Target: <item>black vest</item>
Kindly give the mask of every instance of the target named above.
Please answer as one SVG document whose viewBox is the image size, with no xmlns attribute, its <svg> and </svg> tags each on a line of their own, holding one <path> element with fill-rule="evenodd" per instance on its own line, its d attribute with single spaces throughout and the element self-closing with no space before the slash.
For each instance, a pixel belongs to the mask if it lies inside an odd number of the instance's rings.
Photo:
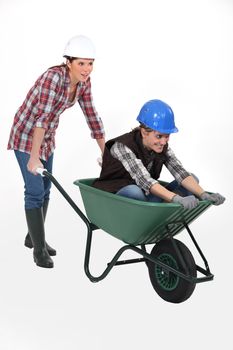
<svg viewBox="0 0 233 350">
<path fill-rule="evenodd" d="M 115 142 L 119 142 L 125 145 L 132 150 L 138 159 L 140 159 L 149 172 L 152 178 L 157 179 L 159 178 L 163 165 L 167 159 L 166 154 L 167 148 L 167 144 L 164 148 L 162 153 L 156 153 L 145 148 L 142 141 L 141 133 L 139 129 L 135 129 L 135 130 L 108 141 L 105 146 L 103 157 L 102 171 L 99 178 L 94 181 L 93 186 L 102 190 L 110 192 L 115 193 L 123 187 L 131 184 L 135 184 L 135 181 L 131 178 L 130 174 L 126 171 L 121 162 L 113 157 L 110 152 L 111 147 Z M 152 166 L 148 170 L 148 166 L 152 161 Z"/>
</svg>

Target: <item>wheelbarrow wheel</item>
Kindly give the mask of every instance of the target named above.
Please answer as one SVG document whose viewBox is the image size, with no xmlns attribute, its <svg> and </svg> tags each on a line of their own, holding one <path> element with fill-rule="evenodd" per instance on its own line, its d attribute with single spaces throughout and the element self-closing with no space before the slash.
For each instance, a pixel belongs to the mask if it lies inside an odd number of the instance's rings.
<svg viewBox="0 0 233 350">
<path fill-rule="evenodd" d="M 195 289 L 196 283 L 188 281 L 178 276 L 174 273 L 168 271 L 162 267 L 155 263 L 148 261 L 148 266 L 150 279 L 154 289 L 158 293 L 160 297 L 169 302 L 176 303 L 180 303 L 188 299 L 191 295 Z M 192 255 L 188 248 L 180 241 L 174 238 L 174 240 L 180 253 L 183 258 L 187 270 L 186 272 L 172 243 L 172 239 L 164 239 L 155 245 L 151 251 L 151 255 L 167 265 L 183 273 L 193 277 L 197 276 L 196 264 Z"/>
</svg>

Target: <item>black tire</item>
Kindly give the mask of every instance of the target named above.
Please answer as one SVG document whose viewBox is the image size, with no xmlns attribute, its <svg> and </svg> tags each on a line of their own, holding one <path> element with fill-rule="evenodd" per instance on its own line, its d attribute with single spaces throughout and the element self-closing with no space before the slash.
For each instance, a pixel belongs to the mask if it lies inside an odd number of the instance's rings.
<svg viewBox="0 0 233 350">
<path fill-rule="evenodd" d="M 160 297 L 169 302 L 176 303 L 180 303 L 188 299 L 194 291 L 196 284 L 195 282 L 190 282 L 180 277 L 173 273 L 166 271 L 161 267 L 157 264 L 156 264 L 148 260 L 148 266 L 150 279 L 154 289 L 158 293 Z M 185 273 L 184 269 L 180 261 L 173 245 L 171 239 L 164 239 L 155 245 L 151 251 L 151 255 L 171 267 L 181 272 Z M 174 240 L 182 256 L 187 268 L 189 275 L 193 277 L 197 276 L 196 264 L 192 255 L 188 248 L 180 241 L 174 238 Z"/>
</svg>

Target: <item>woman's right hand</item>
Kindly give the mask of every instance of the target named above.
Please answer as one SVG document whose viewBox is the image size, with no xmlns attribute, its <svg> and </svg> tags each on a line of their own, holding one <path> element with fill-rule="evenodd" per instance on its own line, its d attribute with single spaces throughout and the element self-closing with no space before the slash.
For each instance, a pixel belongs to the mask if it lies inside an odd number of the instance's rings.
<svg viewBox="0 0 233 350">
<path fill-rule="evenodd" d="M 97 158 L 97 162 L 100 167 L 102 167 L 103 157 L 102 156 Z"/>
<path fill-rule="evenodd" d="M 34 157 L 30 156 L 27 166 L 28 171 L 34 174 L 34 175 L 38 175 L 36 171 L 37 168 L 44 168 L 43 165 L 38 157 Z"/>
</svg>

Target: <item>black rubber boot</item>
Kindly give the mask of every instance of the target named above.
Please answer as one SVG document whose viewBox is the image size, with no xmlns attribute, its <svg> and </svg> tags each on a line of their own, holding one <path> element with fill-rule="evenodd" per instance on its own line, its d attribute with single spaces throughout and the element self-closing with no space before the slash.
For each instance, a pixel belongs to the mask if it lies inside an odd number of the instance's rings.
<svg viewBox="0 0 233 350">
<path fill-rule="evenodd" d="M 33 249 L 33 254 L 34 260 L 37 265 L 41 267 L 47 268 L 51 268 L 55 265 L 53 265 L 53 261 L 50 256 L 46 248 L 45 241 L 44 223 L 44 219 L 43 215 L 42 208 L 35 208 L 31 209 L 25 209 L 27 223 L 30 236 L 33 243 L 34 251 Z"/>
<path fill-rule="evenodd" d="M 28 232 L 25 238 L 24 245 L 29 248 L 33 248 L 33 246 L 31 238 Z M 56 254 L 56 250 L 53 248 L 47 243 L 45 243 L 46 245 L 47 250 L 50 256 L 55 256 Z M 43 206 L 43 210 L 44 222 L 46 217 L 49 201 L 50 200 L 45 200 Z"/>
</svg>

